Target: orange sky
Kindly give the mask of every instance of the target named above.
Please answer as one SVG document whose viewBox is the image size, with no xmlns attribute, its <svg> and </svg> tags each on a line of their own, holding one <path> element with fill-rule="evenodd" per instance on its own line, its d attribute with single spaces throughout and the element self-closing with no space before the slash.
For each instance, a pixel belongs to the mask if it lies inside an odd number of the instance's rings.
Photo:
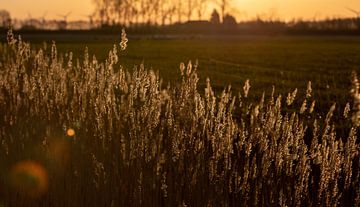
<svg viewBox="0 0 360 207">
<path fill-rule="evenodd" d="M 80 19 L 87 19 L 86 15 L 91 13 L 94 8 L 92 4 L 92 0 L 0 0 L 0 9 L 5 9 L 9 11 L 12 17 L 24 19 L 22 18 L 28 18 L 30 14 L 34 18 L 39 18 L 43 16 L 46 11 L 46 19 L 52 19 L 56 18 L 57 19 L 62 18 L 58 15 L 63 15 L 71 11 L 71 15 L 69 15 L 69 20 Z"/>
<path fill-rule="evenodd" d="M 332 17 L 343 17 L 354 16 L 346 8 L 348 7 L 356 10 L 360 10 L 360 0 L 232 0 L 235 9 L 231 12 L 237 12 L 237 20 L 253 18 L 258 14 L 266 18 L 270 16 L 277 17 L 288 20 L 295 18 L 302 18 L 306 19 Z M 59 14 L 65 14 L 71 11 L 70 20 L 79 19 L 86 19 L 85 15 L 89 14 L 93 11 L 92 0 L 0 0 L 0 9 L 4 9 L 9 10 L 13 17 L 20 18 L 26 18 L 30 15 L 35 18 L 40 18 L 46 11 L 47 13 L 46 18 L 60 18 Z M 210 11 L 213 8 L 209 8 Z"/>
<path fill-rule="evenodd" d="M 236 0 L 239 10 L 246 12 L 243 16 L 248 18 L 262 13 L 266 16 L 271 13 L 275 14 L 283 19 L 289 20 L 293 18 L 302 18 L 307 19 L 333 17 L 346 17 L 355 16 L 346 8 L 351 8 L 360 11 L 360 0 Z"/>
</svg>

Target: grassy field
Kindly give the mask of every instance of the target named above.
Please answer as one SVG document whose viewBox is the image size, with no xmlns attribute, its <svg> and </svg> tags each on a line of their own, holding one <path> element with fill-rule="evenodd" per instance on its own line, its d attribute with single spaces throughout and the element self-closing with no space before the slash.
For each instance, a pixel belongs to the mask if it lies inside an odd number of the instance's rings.
<svg viewBox="0 0 360 207">
<path fill-rule="evenodd" d="M 10 32 L 8 44 L 0 44 L 0 136 L 0 206 L 201 206 L 238 206 L 240 202 L 245 206 L 360 206 L 360 147 L 358 139 L 360 122 L 360 85 L 355 72 L 360 61 L 360 38 L 340 37 L 230 37 L 159 39 L 131 38 L 125 51 L 112 50 L 113 42 L 120 42 L 120 36 L 103 38 L 93 37 L 80 38 L 64 37 L 57 39 L 57 46 L 47 43 L 45 47 L 41 40 L 48 41 L 44 36 L 33 39 L 36 48 L 46 47 L 46 50 L 36 50 L 20 40 L 14 39 Z M 134 66 L 143 63 L 160 74 L 140 67 L 131 71 Z M 90 54 L 96 54 L 98 62 L 84 53 L 87 44 Z M 194 63 L 187 67 L 179 64 L 190 60 Z M 276 87 L 276 93 L 271 95 L 272 85 Z M 199 60 L 199 67 L 195 70 L 195 60 Z M 288 94 L 296 88 L 299 94 Z M 68 54 L 69 50 L 74 52 L 74 59 Z M 206 81 L 206 77 L 211 78 L 211 83 Z M 261 97 L 263 90 L 268 95 Z M 226 88 L 231 83 L 232 89 Z"/>
<path fill-rule="evenodd" d="M 119 54 L 121 65 L 130 69 L 144 62 L 145 67 L 159 72 L 165 83 L 174 81 L 178 79 L 180 62 L 199 61 L 198 72 L 201 80 L 199 85 L 205 85 L 205 80 L 208 76 L 217 90 L 221 90 L 227 85 L 231 84 L 233 88 L 240 89 L 246 79 L 250 79 L 251 84 L 255 90 L 253 95 L 259 96 L 263 91 L 270 93 L 272 89 L 272 84 L 276 86 L 277 92 L 284 94 L 298 87 L 300 93 L 304 93 L 307 81 L 312 81 L 316 98 L 328 102 L 334 99 L 342 99 L 349 88 L 351 70 L 359 71 L 360 63 L 360 37 L 348 36 L 270 36 L 192 37 L 145 37 L 137 36 L 132 38 L 130 33 L 128 48 Z M 29 40 L 36 43 L 37 47 L 42 46 L 42 42 L 46 41 L 50 47 L 52 39 L 56 41 L 58 49 L 61 53 L 73 52 L 75 57 L 83 58 L 84 48 L 88 46 L 90 54 L 95 54 L 99 60 L 105 60 L 108 56 L 107 51 L 120 41 L 120 37 L 99 35 L 79 36 L 74 37 L 68 36 L 59 36 L 25 35 L 24 39 Z M 331 90 L 331 94 L 326 92 Z"/>
<path fill-rule="evenodd" d="M 360 38 L 353 37 L 256 37 L 206 38 L 184 39 L 130 39 L 128 49 L 120 54 L 120 63 L 128 68 L 144 63 L 146 68 L 151 68 L 156 71 L 158 70 L 164 82 L 178 80 L 179 74 L 179 64 L 182 62 L 186 63 L 190 60 L 194 63 L 197 59 L 199 63 L 198 71 L 200 78 L 200 85 L 205 85 L 206 76 L 210 78 L 215 89 L 219 91 L 229 84 L 236 89 L 241 89 L 245 80 L 250 78 L 254 96 L 259 96 L 264 91 L 269 94 L 274 84 L 278 93 L 286 94 L 298 87 L 300 95 L 305 93 L 307 82 L 312 81 L 315 98 L 330 107 L 332 101 L 336 100 L 344 104 L 344 97 L 348 94 L 350 83 L 350 75 L 353 70 L 357 71 L 360 66 Z M 102 40 L 86 40 L 82 42 L 67 42 L 61 39 L 57 44 L 60 52 L 73 51 L 77 57 L 82 57 L 84 45 L 88 45 L 90 53 L 95 53 L 99 60 L 104 60 L 108 55 L 106 51 L 112 48 L 113 42 L 120 41 L 112 38 Z"/>
</svg>

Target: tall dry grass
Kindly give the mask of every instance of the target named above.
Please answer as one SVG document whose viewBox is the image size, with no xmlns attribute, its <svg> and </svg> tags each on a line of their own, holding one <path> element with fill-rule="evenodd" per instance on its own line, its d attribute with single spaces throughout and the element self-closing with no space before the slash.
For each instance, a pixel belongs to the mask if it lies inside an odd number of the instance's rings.
<svg viewBox="0 0 360 207">
<path fill-rule="evenodd" d="M 310 82 L 301 108 L 292 105 L 297 96 L 297 89 L 286 97 L 265 94 L 257 101 L 250 101 L 247 97 L 251 91 L 250 82 L 246 81 L 243 90 L 235 95 L 229 86 L 218 94 L 213 91 L 209 79 L 204 92 L 198 90 L 197 64 L 180 65 L 180 81 L 164 87 L 158 74 L 141 66 L 128 71 L 119 64 L 119 48 L 115 44 L 106 61 L 100 62 L 85 49 L 83 60 L 74 59 L 72 53 L 58 54 L 55 43 L 49 48 L 31 49 L 30 44 L 14 36 L 10 30 L 8 36 L 8 44 L 0 46 L 0 159 L 1 176 L 0 185 L 0 205 L 11 206 L 315 206 L 360 206 L 360 184 L 358 127 L 360 118 L 360 100 L 358 79 L 355 72 L 352 77 L 353 86 L 351 92 L 354 102 L 348 104 L 343 112 L 349 126 L 347 137 L 340 137 L 335 130 L 337 120 L 333 120 L 333 114 L 337 106 L 334 102 L 325 118 L 310 118 L 316 109 L 316 102 L 312 99 Z M 120 49 L 125 49 L 127 40 L 124 32 Z M 45 179 L 42 170 L 47 174 Z"/>
</svg>

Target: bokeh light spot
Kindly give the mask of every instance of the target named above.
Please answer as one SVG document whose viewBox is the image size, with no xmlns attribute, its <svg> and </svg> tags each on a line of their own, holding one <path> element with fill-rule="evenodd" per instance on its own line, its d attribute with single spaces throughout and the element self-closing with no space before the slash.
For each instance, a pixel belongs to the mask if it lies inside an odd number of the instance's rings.
<svg viewBox="0 0 360 207">
<path fill-rule="evenodd" d="M 17 191 L 21 193 L 26 196 L 33 197 L 38 197 L 42 195 L 47 191 L 48 187 L 48 176 L 46 171 L 44 167 L 38 163 L 34 161 L 26 160 L 28 161 L 22 161 L 16 164 L 11 168 L 10 173 L 10 182 L 12 187 Z"/>
<path fill-rule="evenodd" d="M 71 128 L 69 128 L 66 132 L 67 136 L 71 137 L 75 136 L 75 130 Z"/>
</svg>

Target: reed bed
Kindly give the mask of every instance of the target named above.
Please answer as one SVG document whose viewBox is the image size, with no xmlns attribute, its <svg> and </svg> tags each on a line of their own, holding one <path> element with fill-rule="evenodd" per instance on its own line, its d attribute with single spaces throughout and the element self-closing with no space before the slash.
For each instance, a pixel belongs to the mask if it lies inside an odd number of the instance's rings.
<svg viewBox="0 0 360 207">
<path fill-rule="evenodd" d="M 228 86 L 220 93 L 214 92 L 208 78 L 204 92 L 198 88 L 197 64 L 180 64 L 179 82 L 164 86 L 158 73 L 147 69 L 142 65 L 131 70 L 123 68 L 119 62 L 118 53 L 126 49 L 127 39 L 123 30 L 121 45 L 115 45 L 105 62 L 100 62 L 85 49 L 83 60 L 75 59 L 71 53 L 58 54 L 55 43 L 37 50 L 31 48 L 30 44 L 8 32 L 8 44 L 0 45 L 0 206 L 207 206 L 360 206 L 360 169 L 358 127 L 360 123 L 360 103 L 359 84 L 355 71 L 352 76 L 352 88 L 349 94 L 354 100 L 339 111 L 335 102 L 324 117 L 315 116 L 316 101 L 312 99 L 311 81 L 304 97 L 297 97 L 297 89 L 284 96 L 273 93 L 260 97 L 255 101 L 248 98 L 251 88 L 250 81 L 245 81 L 243 90 L 236 93 Z M 336 133 L 338 119 L 334 119 L 336 110 L 341 112 L 342 121 L 346 123 L 345 135 Z M 300 98 L 301 106 L 294 104 Z"/>
</svg>

